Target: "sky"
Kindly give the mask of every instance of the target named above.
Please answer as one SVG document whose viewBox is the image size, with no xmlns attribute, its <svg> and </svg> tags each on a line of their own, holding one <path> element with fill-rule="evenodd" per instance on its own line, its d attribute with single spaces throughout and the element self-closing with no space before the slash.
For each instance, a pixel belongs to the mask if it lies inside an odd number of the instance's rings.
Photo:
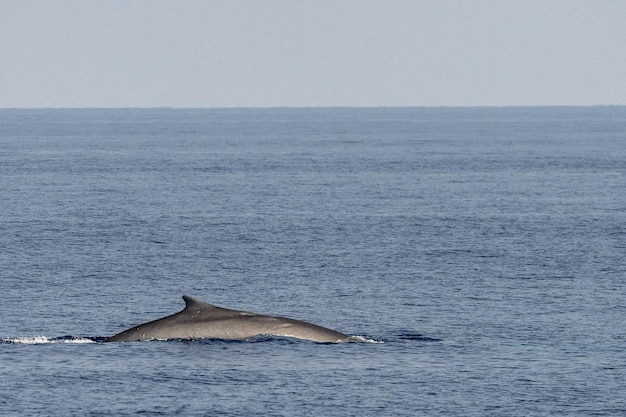
<svg viewBox="0 0 626 417">
<path fill-rule="evenodd" d="M 190 107 L 465 106 L 610 105 L 626 105 L 626 0 L 380 0 L 199 0 L 0 0 L 0 108 L 153 107 Z"/>
</svg>

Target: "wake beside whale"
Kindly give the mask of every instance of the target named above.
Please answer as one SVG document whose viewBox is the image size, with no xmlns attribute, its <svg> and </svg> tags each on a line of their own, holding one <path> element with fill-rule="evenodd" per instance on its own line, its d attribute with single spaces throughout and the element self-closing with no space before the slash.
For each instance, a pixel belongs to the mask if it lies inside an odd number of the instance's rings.
<svg viewBox="0 0 626 417">
<path fill-rule="evenodd" d="M 289 318 L 272 316 L 243 311 L 228 309 L 211 305 L 189 296 L 183 296 L 186 305 L 183 310 L 175 314 L 153 321 L 135 326 L 104 340 L 106 342 L 121 342 L 160 339 L 245 339 L 260 335 L 290 337 L 324 343 L 334 343 L 348 341 L 349 335 L 330 329 L 310 323 Z"/>
</svg>

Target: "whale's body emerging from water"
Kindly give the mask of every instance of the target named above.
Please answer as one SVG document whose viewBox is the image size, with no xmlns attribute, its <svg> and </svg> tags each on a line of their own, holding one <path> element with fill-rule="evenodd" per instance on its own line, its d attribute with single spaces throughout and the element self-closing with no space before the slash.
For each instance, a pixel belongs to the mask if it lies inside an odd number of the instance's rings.
<svg viewBox="0 0 626 417">
<path fill-rule="evenodd" d="M 109 342 L 118 342 L 148 340 L 153 339 L 203 339 L 207 338 L 222 339 L 244 339 L 262 335 L 290 337 L 326 343 L 332 343 L 346 341 L 350 336 L 315 324 L 288 318 L 263 315 L 249 312 L 222 308 L 208 304 L 189 296 L 182 296 L 186 304 L 184 309 L 176 314 L 130 328 L 105 340 Z"/>
</svg>

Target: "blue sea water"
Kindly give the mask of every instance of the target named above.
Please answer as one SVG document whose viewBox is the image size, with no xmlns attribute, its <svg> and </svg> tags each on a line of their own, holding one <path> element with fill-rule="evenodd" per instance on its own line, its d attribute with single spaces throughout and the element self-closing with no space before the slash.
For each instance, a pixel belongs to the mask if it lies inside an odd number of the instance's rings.
<svg viewBox="0 0 626 417">
<path fill-rule="evenodd" d="M 544 108 L 100 109 L 0 110 L 0 408 L 2 415 L 63 416 L 165 415 L 484 416 L 624 416 L 626 410 L 626 107 L 550 107 Z M 365 343 L 324 344 L 265 336 L 247 341 L 169 341 L 102 343 L 97 339 L 181 310 L 181 295 L 192 295 L 212 304 L 309 321 L 370 340 Z"/>
</svg>

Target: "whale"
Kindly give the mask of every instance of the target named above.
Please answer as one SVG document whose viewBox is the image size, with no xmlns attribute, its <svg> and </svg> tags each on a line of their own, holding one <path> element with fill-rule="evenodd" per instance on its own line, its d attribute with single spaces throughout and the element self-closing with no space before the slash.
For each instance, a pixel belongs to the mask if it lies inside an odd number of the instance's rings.
<svg viewBox="0 0 626 417">
<path fill-rule="evenodd" d="M 259 314 L 245 311 L 229 309 L 212 305 L 189 296 L 182 296 L 186 306 L 178 313 L 132 327 L 113 336 L 104 339 L 105 342 L 124 342 L 154 340 L 183 339 L 212 339 L 243 340 L 259 336 L 271 336 L 286 337 L 306 340 L 322 343 L 335 343 L 348 341 L 349 335 L 318 325 L 290 318 Z"/>
</svg>

